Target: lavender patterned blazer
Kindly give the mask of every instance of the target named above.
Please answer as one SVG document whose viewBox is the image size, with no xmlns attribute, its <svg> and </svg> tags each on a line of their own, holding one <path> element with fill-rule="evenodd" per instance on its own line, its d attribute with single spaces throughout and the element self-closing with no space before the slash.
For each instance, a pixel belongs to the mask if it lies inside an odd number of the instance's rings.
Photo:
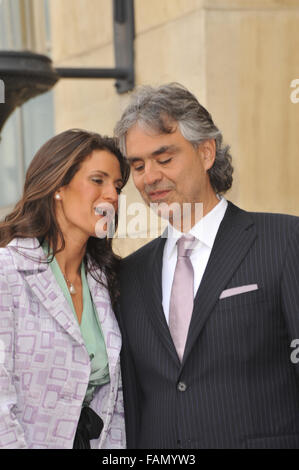
<svg viewBox="0 0 299 470">
<path fill-rule="evenodd" d="M 41 261 L 44 256 L 43 250 L 39 246 L 37 239 L 19 239 L 14 240 L 4 248 L 0 248 L 0 448 L 49 448 L 53 449 L 72 448 L 77 425 L 90 374 L 90 360 L 82 338 L 78 323 L 49 266 Z M 108 449 L 125 448 L 125 431 L 119 357 L 121 346 L 121 335 L 110 302 L 108 292 L 89 275 L 87 275 L 88 284 L 97 311 L 106 345 L 109 363 L 110 383 L 100 387 L 90 406 L 102 417 L 104 425 L 100 438 L 91 442 L 91 447 Z"/>
</svg>

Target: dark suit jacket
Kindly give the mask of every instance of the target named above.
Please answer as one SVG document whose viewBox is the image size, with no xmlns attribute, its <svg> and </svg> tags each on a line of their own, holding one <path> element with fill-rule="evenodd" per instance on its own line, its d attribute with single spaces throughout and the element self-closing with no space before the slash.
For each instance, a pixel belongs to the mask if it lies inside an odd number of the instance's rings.
<svg viewBox="0 0 299 470">
<path fill-rule="evenodd" d="M 179 361 L 163 312 L 161 283 L 162 257 L 165 239 L 156 239 L 122 261 L 120 277 L 121 285 L 121 298 L 118 318 L 123 336 L 122 366 L 128 447 L 133 448 L 299 448 L 299 365 L 291 361 L 291 340 L 299 338 L 299 218 L 293 216 L 245 212 L 230 203 L 220 227 L 200 286 L 196 296 L 183 361 Z M 258 290 L 220 299 L 222 290 L 257 283 Z"/>
</svg>

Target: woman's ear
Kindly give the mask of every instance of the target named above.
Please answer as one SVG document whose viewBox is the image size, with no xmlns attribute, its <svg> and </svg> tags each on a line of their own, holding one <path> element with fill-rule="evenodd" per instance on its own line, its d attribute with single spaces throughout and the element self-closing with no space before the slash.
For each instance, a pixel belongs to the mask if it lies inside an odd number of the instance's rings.
<svg viewBox="0 0 299 470">
<path fill-rule="evenodd" d="M 58 201 L 62 201 L 63 197 L 63 187 L 60 187 L 59 189 L 55 191 L 54 195 L 54 199 Z"/>
</svg>

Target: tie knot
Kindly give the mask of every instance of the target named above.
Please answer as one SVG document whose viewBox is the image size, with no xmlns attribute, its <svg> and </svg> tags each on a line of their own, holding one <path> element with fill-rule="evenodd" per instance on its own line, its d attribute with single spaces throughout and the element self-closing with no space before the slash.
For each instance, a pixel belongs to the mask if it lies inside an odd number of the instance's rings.
<svg viewBox="0 0 299 470">
<path fill-rule="evenodd" d="M 190 257 L 191 254 L 195 244 L 195 237 L 191 235 L 184 235 L 177 241 L 178 257 Z"/>
</svg>

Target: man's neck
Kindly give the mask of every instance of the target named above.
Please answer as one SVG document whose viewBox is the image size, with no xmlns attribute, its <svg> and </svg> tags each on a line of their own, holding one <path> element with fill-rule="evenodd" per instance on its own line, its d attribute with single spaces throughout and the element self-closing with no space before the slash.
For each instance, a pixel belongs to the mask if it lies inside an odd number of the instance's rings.
<svg viewBox="0 0 299 470">
<path fill-rule="evenodd" d="M 169 221 L 172 226 L 177 230 L 183 233 L 187 233 L 204 217 L 215 208 L 221 199 L 213 192 L 204 202 L 195 202 L 189 203 L 189 206 L 181 208 L 181 215 L 177 218 L 173 218 Z"/>
</svg>

